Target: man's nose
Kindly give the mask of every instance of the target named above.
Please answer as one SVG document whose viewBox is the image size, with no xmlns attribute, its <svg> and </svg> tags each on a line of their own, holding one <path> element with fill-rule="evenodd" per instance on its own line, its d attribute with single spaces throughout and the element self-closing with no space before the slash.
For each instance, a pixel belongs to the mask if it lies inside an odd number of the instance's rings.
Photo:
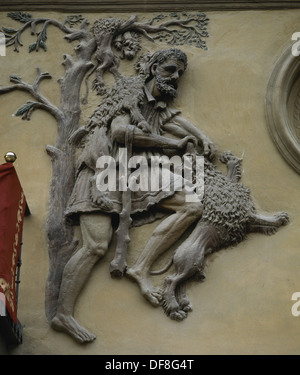
<svg viewBox="0 0 300 375">
<path fill-rule="evenodd" d="M 172 79 L 176 79 L 176 81 L 179 77 L 179 72 L 177 71 L 172 74 Z"/>
</svg>

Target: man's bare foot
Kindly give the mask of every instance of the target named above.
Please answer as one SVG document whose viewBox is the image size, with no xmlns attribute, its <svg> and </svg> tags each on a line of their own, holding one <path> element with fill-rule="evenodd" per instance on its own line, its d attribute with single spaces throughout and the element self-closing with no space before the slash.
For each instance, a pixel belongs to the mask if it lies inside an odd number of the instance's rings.
<svg viewBox="0 0 300 375">
<path fill-rule="evenodd" d="M 65 332 L 75 339 L 77 342 L 82 343 L 86 343 L 94 341 L 96 337 L 95 335 L 87 331 L 86 329 L 79 325 L 77 321 L 71 316 L 67 316 L 62 314 L 59 314 L 55 317 L 54 317 L 51 323 L 51 327 L 56 330 Z"/>
<path fill-rule="evenodd" d="M 150 279 L 150 276 L 145 273 L 140 272 L 139 270 L 135 270 L 134 268 L 131 268 L 127 270 L 126 275 L 127 276 L 131 279 L 137 282 L 140 288 L 142 295 L 154 306 L 159 306 L 162 299 L 162 291 L 160 288 L 154 287 Z"/>
</svg>

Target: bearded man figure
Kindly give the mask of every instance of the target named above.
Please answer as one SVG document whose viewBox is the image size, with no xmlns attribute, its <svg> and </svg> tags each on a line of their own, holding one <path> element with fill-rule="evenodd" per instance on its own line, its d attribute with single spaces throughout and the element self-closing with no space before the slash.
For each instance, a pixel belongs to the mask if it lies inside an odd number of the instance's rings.
<svg viewBox="0 0 300 375">
<path fill-rule="evenodd" d="M 109 155 L 115 159 L 118 165 L 119 149 L 125 146 L 129 132 L 133 155 L 140 155 L 149 160 L 154 155 L 162 156 L 170 153 L 183 155 L 189 142 L 200 147 L 206 157 L 214 157 L 215 145 L 195 126 L 179 115 L 180 111 L 169 108 L 169 103 L 176 97 L 178 81 L 187 66 L 187 57 L 182 51 L 172 48 L 154 53 L 147 62 L 142 81 L 142 89 L 139 93 L 138 107 L 148 126 L 147 131 L 143 130 L 132 120 L 129 109 L 110 111 L 106 108 L 109 113 L 106 117 L 96 111 L 92 117 L 85 133 L 82 153 L 78 162 L 77 177 L 66 213 L 67 218 L 80 225 L 82 236 L 82 246 L 70 259 L 64 269 L 56 315 L 52 321 L 52 327 L 57 330 L 65 331 L 80 343 L 93 341 L 96 337 L 80 325 L 73 316 L 76 300 L 97 261 L 106 254 L 113 235 L 114 223 L 122 209 L 122 193 L 118 188 L 114 191 L 99 191 L 96 186 L 97 161 L 100 156 Z M 132 225 L 140 225 L 168 215 L 156 228 L 135 264 L 127 270 L 126 275 L 137 282 L 144 297 L 154 306 L 159 306 L 161 298 L 160 290 L 153 286 L 150 276 L 150 269 L 154 261 L 177 241 L 189 226 L 201 217 L 202 203 L 189 197 L 193 192 L 185 186 L 179 191 L 164 189 L 164 179 L 162 175 L 162 184 L 158 190 L 138 191 L 131 192 L 131 211 Z M 180 177 L 173 173 L 172 182 Z M 106 105 L 113 102 L 108 95 Z M 132 90 L 131 97 L 137 96 L 137 92 Z"/>
</svg>

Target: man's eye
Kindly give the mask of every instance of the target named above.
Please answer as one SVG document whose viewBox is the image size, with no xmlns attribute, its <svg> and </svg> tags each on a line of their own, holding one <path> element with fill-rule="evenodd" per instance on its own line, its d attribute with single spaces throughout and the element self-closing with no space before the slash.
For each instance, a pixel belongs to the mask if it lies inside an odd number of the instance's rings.
<svg viewBox="0 0 300 375">
<path fill-rule="evenodd" d="M 174 73 L 176 69 L 175 67 L 166 67 L 165 70 L 166 71 L 170 73 Z"/>
</svg>

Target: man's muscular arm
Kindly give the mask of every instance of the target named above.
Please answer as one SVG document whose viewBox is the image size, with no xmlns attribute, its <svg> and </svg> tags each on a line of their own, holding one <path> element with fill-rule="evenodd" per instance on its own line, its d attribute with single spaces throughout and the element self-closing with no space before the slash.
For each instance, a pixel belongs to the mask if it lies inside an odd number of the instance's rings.
<svg viewBox="0 0 300 375">
<path fill-rule="evenodd" d="M 193 136 L 198 140 L 200 140 L 203 145 L 204 150 L 204 154 L 212 158 L 214 157 L 216 150 L 214 143 L 202 132 L 197 127 L 187 120 L 180 116 L 175 116 L 170 123 L 164 125 L 164 129 L 168 132 L 178 137 Z"/>
<path fill-rule="evenodd" d="M 184 148 L 189 141 L 196 142 L 195 137 L 188 135 L 182 139 L 178 140 L 169 138 L 155 134 L 147 133 L 136 127 L 134 131 L 133 138 L 133 145 L 137 147 L 146 148 L 176 149 L 180 149 Z M 112 137 L 114 141 L 118 142 L 120 144 L 124 144 L 127 127 L 130 123 L 130 119 L 129 116 L 118 116 L 112 121 L 111 126 Z"/>
</svg>

